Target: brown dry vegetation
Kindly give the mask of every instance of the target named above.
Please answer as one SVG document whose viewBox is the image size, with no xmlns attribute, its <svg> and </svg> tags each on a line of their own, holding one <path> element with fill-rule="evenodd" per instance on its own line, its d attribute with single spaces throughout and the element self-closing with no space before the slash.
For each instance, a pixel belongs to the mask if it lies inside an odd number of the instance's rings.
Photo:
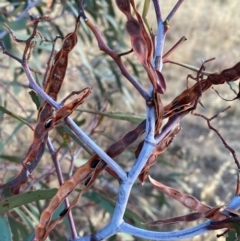
<svg viewBox="0 0 240 241">
<path fill-rule="evenodd" d="M 159 157 L 159 161 L 152 169 L 150 174 L 156 179 L 192 195 L 212 206 L 226 204 L 234 194 L 236 179 L 236 167 L 233 159 L 228 150 L 226 150 L 216 134 L 208 129 L 205 120 L 188 114 L 181 122 L 183 129 L 165 153 Z M 177 49 L 171 56 L 172 60 L 197 66 L 201 66 L 201 61 L 216 56 L 216 60 L 207 64 L 207 71 L 217 72 L 225 68 L 231 67 L 240 60 L 240 35 L 239 0 L 229 0 L 197 1 L 185 0 L 170 23 L 170 29 L 166 37 L 165 52 L 184 35 L 188 40 Z M 148 220 L 186 214 L 189 211 L 176 202 L 170 200 L 166 197 L 169 207 L 165 205 L 161 207 L 154 198 L 147 198 L 151 195 L 158 193 L 147 183 L 142 187 L 136 186 L 131 197 L 130 206 Z M 7 101 L 7 109 L 23 117 L 26 115 L 16 101 L 27 111 L 36 109 L 26 90 L 22 91 L 21 87 L 15 86 L 7 87 L 7 82 L 12 80 L 14 76 L 9 76 L 9 69 L 1 68 L 0 77 L 0 83 L 4 82 L 7 91 L 0 86 L 1 104 Z M 235 150 L 239 157 L 240 151 L 238 140 L 240 136 L 238 118 L 240 111 L 238 107 L 238 100 L 231 103 L 232 108 L 217 118 L 213 123 L 222 135 Z M 190 74 L 195 75 L 191 71 L 172 64 L 164 64 L 163 73 L 167 82 L 167 93 L 163 98 L 163 103 L 167 104 L 186 87 L 186 76 Z M 105 119 L 98 131 L 103 132 L 103 136 L 98 140 L 96 133 L 93 137 L 103 148 L 107 147 L 113 140 L 117 140 L 124 133 L 131 129 L 134 125 L 127 122 Z M 140 103 L 144 103 L 135 93 L 130 85 L 126 84 L 125 94 L 113 94 L 114 104 L 107 110 L 141 113 L 145 113 Z M 8 155 L 14 154 L 22 157 L 31 143 L 32 133 L 27 127 L 22 127 L 4 147 L 3 154 Z M 199 105 L 196 112 L 205 114 L 210 117 L 230 104 L 222 100 L 211 88 L 202 97 L 203 108 Z M 79 62 L 79 56 L 74 53 L 70 62 L 66 80 L 64 84 L 64 91 L 68 93 L 76 88 L 80 89 L 87 85 L 94 86 L 95 82 L 91 77 L 88 84 L 80 80 L 75 64 Z M 0 124 L 0 131 L 2 144 L 19 124 L 5 115 L 3 120 Z M 89 209 L 89 216 L 94 213 L 99 215 L 93 215 L 93 222 L 98 229 L 103 223 L 100 207 L 93 210 Z M 225 98 L 230 99 L 236 96 L 225 83 L 224 85 L 215 87 Z M 130 151 L 116 159 L 128 168 L 133 162 L 133 155 Z M 161 1 L 163 16 L 167 15 L 176 1 Z M 216 240 L 214 235 L 221 232 L 217 232 L 198 237 L 192 240 Z M 185 223 L 178 225 L 158 228 L 162 230 L 171 230 L 186 227 Z M 96 46 L 87 46 L 87 52 L 89 56 L 99 50 Z M 46 168 L 46 163 L 52 163 L 46 154 L 44 160 L 40 165 L 39 170 Z M 149 13 L 148 18 L 154 30 L 156 28 L 154 15 Z M 93 103 L 94 93 L 81 108 L 86 108 Z M 5 67 L 9 65 L 9 58 L 1 55 L 2 63 Z M 78 163 L 89 157 L 86 153 L 79 157 Z M 24 84 L 28 82 L 23 74 L 18 81 Z M 101 187 L 110 192 L 101 180 Z M 64 170 L 70 164 L 65 159 Z M 44 71 L 45 65 L 41 65 L 41 71 Z M 81 224 L 84 218 L 77 218 Z M 46 63 L 46 59 L 42 59 L 40 63 Z M 106 80 L 106 84 L 112 84 L 110 80 Z M 68 22 L 66 27 L 73 26 Z M 39 176 L 38 171 L 33 176 Z M 140 82 L 146 81 L 143 77 Z M 220 237 L 219 241 L 226 240 Z M 96 223 L 100 220 L 99 227 Z M 191 79 L 190 84 L 195 83 Z M 16 97 L 17 101 L 10 96 Z M 7 174 L 12 176 L 13 172 Z M 11 167 L 15 168 L 12 162 Z"/>
</svg>

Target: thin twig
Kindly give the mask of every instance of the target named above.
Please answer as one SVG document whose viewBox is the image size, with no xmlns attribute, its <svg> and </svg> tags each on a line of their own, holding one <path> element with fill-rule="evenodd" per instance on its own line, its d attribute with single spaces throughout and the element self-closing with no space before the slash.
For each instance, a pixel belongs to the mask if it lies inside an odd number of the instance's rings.
<svg viewBox="0 0 240 241">
<path fill-rule="evenodd" d="M 67 120 L 68 126 L 74 131 L 77 136 L 81 139 L 101 157 L 118 175 L 121 179 L 125 179 L 126 178 L 126 174 L 120 166 L 111 158 L 98 146 L 80 129 L 70 117 L 68 117 Z M 17 61 L 21 64 L 24 71 L 28 79 L 29 83 L 29 87 L 33 89 L 35 91 L 48 103 L 54 107 L 54 108 L 59 109 L 61 108 L 61 105 L 56 102 L 39 87 L 33 77 L 28 65 L 26 61 L 22 61 L 21 59 L 17 59 Z M 2 47 L 5 52 L 5 54 L 9 55 L 9 53 L 4 46 L 3 44 Z"/>
<path fill-rule="evenodd" d="M 152 0 L 154 7 L 156 16 L 157 22 L 162 22 L 162 15 L 160 5 L 160 1 L 158 0 Z"/>
<path fill-rule="evenodd" d="M 213 130 L 219 137 L 224 145 L 226 149 L 227 148 L 230 151 L 235 161 L 236 166 L 237 164 L 238 169 L 240 169 L 240 164 L 238 160 L 234 149 L 229 145 L 228 144 L 217 129 L 212 126 L 211 123 L 212 120 L 218 117 L 218 115 L 224 112 L 230 108 L 232 107 L 230 106 L 228 106 L 228 107 L 218 113 L 212 117 L 211 118 L 207 118 L 207 117 L 201 114 L 197 113 L 192 113 L 196 116 L 198 116 L 204 118 L 207 122 L 209 129 Z"/>
<path fill-rule="evenodd" d="M 179 0 L 174 7 L 167 17 L 165 21 L 169 22 L 180 6 L 184 1 L 185 0 Z"/>
<path fill-rule="evenodd" d="M 197 96 L 198 101 L 202 107 L 204 107 L 201 101 L 202 93 L 202 87 L 200 81 L 201 81 L 203 76 L 202 73 L 205 69 L 206 68 L 205 63 L 206 63 L 215 59 L 214 57 L 212 58 L 211 58 L 202 62 L 201 66 L 198 71 L 197 73 L 197 77 L 196 78 L 191 76 L 192 75 L 188 75 L 187 78 L 187 87 L 188 85 L 188 78 L 191 78 L 197 81 L 198 85 L 198 98 Z"/>
<path fill-rule="evenodd" d="M 180 44 L 187 40 L 187 39 L 184 35 L 183 38 L 182 36 L 180 40 L 177 40 L 179 41 L 175 44 L 174 45 L 174 46 L 163 55 L 163 62 L 164 64 L 167 60 L 167 58 L 175 49 L 176 51 L 176 48 L 180 46 Z"/>
<path fill-rule="evenodd" d="M 21 104 L 11 92 L 10 90 L 9 92 L 9 87 L 8 89 L 2 81 L 0 81 L 0 85 L 6 92 L 7 93 L 9 94 L 16 104 L 18 106 L 19 106 L 20 109 L 24 112 L 25 112 L 26 115 L 27 113 L 27 112 Z"/>
<path fill-rule="evenodd" d="M 28 5 L 26 7 L 18 16 L 15 20 L 15 22 L 16 22 L 22 19 L 27 15 L 29 10 L 34 7 L 43 0 L 37 0 L 35 1 L 28 1 Z M 0 39 L 2 39 L 7 33 L 6 29 L 5 31 L 4 29 L 0 34 Z"/>
<path fill-rule="evenodd" d="M 47 143 L 47 144 L 54 163 L 58 179 L 60 187 L 64 182 L 64 181 L 60 165 L 59 161 L 57 157 L 57 153 L 53 146 L 52 142 L 51 141 L 49 137 Z M 77 232 L 75 224 L 72 213 L 71 209 L 67 215 L 68 219 L 68 221 L 70 226 L 71 234 L 72 239 L 76 239 L 78 235 L 77 236 Z M 67 197 L 64 201 L 65 205 L 65 207 L 67 210 L 70 205 Z"/>
<path fill-rule="evenodd" d="M 98 43 L 99 49 L 103 51 L 113 59 L 118 66 L 121 71 L 122 75 L 126 77 L 129 81 L 136 89 L 145 100 L 147 100 L 150 98 L 151 98 L 141 85 L 138 82 L 129 72 L 126 68 L 122 61 L 120 56 L 112 49 L 107 45 L 103 38 L 101 33 L 98 29 L 86 16 L 83 10 L 83 8 L 81 8 L 80 13 L 85 22 L 90 29 L 94 35 Z"/>
</svg>

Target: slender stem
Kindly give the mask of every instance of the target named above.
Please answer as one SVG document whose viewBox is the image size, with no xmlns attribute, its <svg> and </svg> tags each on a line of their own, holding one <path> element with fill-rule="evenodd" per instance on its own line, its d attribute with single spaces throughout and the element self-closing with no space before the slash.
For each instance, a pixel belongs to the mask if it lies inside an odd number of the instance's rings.
<svg viewBox="0 0 240 241">
<path fill-rule="evenodd" d="M 165 21 L 168 21 L 169 22 L 180 6 L 184 1 L 185 0 L 179 0 L 174 7 L 167 17 Z"/>
<path fill-rule="evenodd" d="M 64 181 L 60 165 L 59 161 L 57 158 L 57 153 L 55 149 L 52 144 L 51 140 L 48 137 L 47 143 L 50 153 L 52 157 L 52 159 L 54 163 L 58 179 L 60 187 L 63 183 L 64 183 Z M 71 210 L 70 210 L 67 216 L 70 227 L 71 233 L 71 239 L 76 239 L 78 235 L 77 236 L 77 232 L 73 217 L 72 212 Z M 70 206 L 68 198 L 67 197 L 64 201 L 66 210 L 69 206 Z"/>
<path fill-rule="evenodd" d="M 225 147 L 226 148 L 230 151 L 234 159 L 236 166 L 237 164 L 238 171 L 240 168 L 240 164 L 238 158 L 237 158 L 235 150 L 227 143 L 218 130 L 211 125 L 211 121 L 217 117 L 218 117 L 219 114 L 225 111 L 231 107 L 229 106 L 223 110 L 212 117 L 211 118 L 207 118 L 207 117 L 201 114 L 195 113 L 193 114 L 196 116 L 202 117 L 202 118 L 206 120 L 208 125 L 209 129 L 214 131 L 218 136 L 221 140 Z"/>
<path fill-rule="evenodd" d="M 35 1 L 28 1 L 28 5 L 27 6 L 18 16 L 15 20 L 16 23 L 18 21 L 25 17 L 29 10 L 35 6 L 43 0 L 37 0 Z M 0 39 L 2 39 L 7 33 L 6 29 L 5 31 L 4 29 L 0 34 Z"/>
<path fill-rule="evenodd" d="M 209 221 L 204 222 L 204 223 L 191 228 L 178 231 L 163 232 L 151 231 L 146 230 L 138 228 L 126 223 L 122 223 L 122 224 L 118 229 L 119 232 L 124 232 L 132 235 L 136 237 L 144 238 L 150 240 L 159 240 L 163 241 L 165 240 L 167 241 L 180 240 L 188 238 L 192 238 L 199 235 L 209 232 L 208 227 L 211 222 Z"/>
<path fill-rule="evenodd" d="M 162 22 L 162 15 L 160 5 L 160 0 L 152 0 L 152 2 L 153 2 L 156 15 L 157 22 Z"/>
<path fill-rule="evenodd" d="M 163 61 L 165 64 L 165 61 L 174 50 L 176 50 L 176 48 L 180 46 L 180 44 L 187 40 L 188 39 L 184 36 L 182 37 L 181 38 L 176 44 L 175 43 L 173 47 L 171 47 L 171 49 L 167 51 L 168 52 L 164 54 L 163 57 Z"/>
<path fill-rule="evenodd" d="M 124 170 L 111 158 L 96 144 L 82 131 L 70 117 L 68 117 L 67 120 L 68 125 L 81 140 L 89 146 L 92 150 L 98 154 L 100 158 L 101 158 L 116 172 L 120 179 L 124 180 L 126 178 L 126 174 Z M 29 81 L 29 86 L 33 89 L 47 102 L 57 109 L 59 109 L 61 106 L 56 102 L 49 96 L 39 87 L 35 81 L 27 64 L 28 63 L 23 63 L 22 66 L 25 73 Z"/>
<path fill-rule="evenodd" d="M 3 54 L 5 54 L 14 59 L 18 62 L 22 64 L 22 60 L 14 55 L 7 51 L 4 45 L 3 41 L 0 41 L 0 45 L 3 51 Z"/>
<path fill-rule="evenodd" d="M 122 75 L 126 77 L 129 81 L 136 89 L 145 100 L 147 100 L 151 97 L 148 94 L 138 82 L 129 72 L 126 68 L 122 61 L 120 56 L 113 50 L 107 45 L 102 36 L 100 32 L 96 26 L 86 17 L 84 13 L 83 14 L 83 15 L 85 22 L 87 25 L 91 30 L 95 36 L 98 43 L 99 49 L 103 51 L 111 57 L 115 62 L 118 66 L 121 71 Z"/>
<path fill-rule="evenodd" d="M 156 147 L 157 143 L 154 137 L 155 131 L 155 123 L 156 119 L 155 110 L 155 106 L 147 106 L 146 111 L 146 117 L 147 115 L 146 123 L 146 136 L 145 138 L 143 147 L 136 161 L 130 171 L 128 176 L 129 178 L 129 182 L 134 182 L 137 178 L 147 161 L 152 153 Z"/>
<path fill-rule="evenodd" d="M 169 14 L 165 21 L 163 21 L 161 15 L 160 4 L 157 0 L 153 0 L 155 12 L 157 20 L 158 29 L 157 33 L 157 37 L 155 49 L 155 53 L 153 61 L 154 62 L 154 66 L 157 70 L 161 71 L 163 63 L 163 48 L 166 35 L 168 28 L 168 23 L 171 19 L 184 0 L 179 0 L 172 10 Z"/>
<path fill-rule="evenodd" d="M 153 61 L 155 69 L 156 69 L 161 72 L 163 64 L 162 58 L 163 54 L 163 48 L 166 34 L 165 33 L 165 28 L 164 21 L 163 23 L 160 19 L 158 22 L 158 28 L 156 42 L 155 51 Z"/>
<path fill-rule="evenodd" d="M 136 237 L 143 238 L 150 240 L 170 241 L 177 240 L 182 240 L 188 238 L 192 238 L 199 235 L 209 232 L 212 221 L 206 221 L 206 222 L 190 228 L 177 231 L 160 232 L 156 231 L 151 231 L 135 227 L 127 223 L 123 222 L 117 227 L 115 226 L 111 226 L 114 230 L 111 231 L 112 233 L 121 232 L 127 233 L 132 235 Z M 93 235 L 86 236 L 82 238 L 78 238 L 74 240 L 76 241 L 88 241 L 97 240 L 99 241 L 104 239 L 103 232 L 104 229 L 102 229 L 93 236 Z M 230 212 L 226 209 L 229 208 L 235 210 L 239 209 L 240 207 L 240 196 L 234 196 L 233 198 L 227 206 L 223 211 L 224 212 L 228 213 Z M 110 232 L 110 227 L 106 226 L 109 230 L 109 234 Z"/>
<path fill-rule="evenodd" d="M 163 140 L 166 135 L 170 132 L 183 117 L 184 116 L 188 113 L 189 113 L 190 110 L 188 110 L 179 114 L 173 115 L 175 116 L 170 117 L 167 123 L 162 129 L 161 133 L 156 136 L 155 137 L 156 142 L 158 143 L 162 140 Z"/>
<path fill-rule="evenodd" d="M 67 124 L 72 131 L 82 140 L 83 140 L 85 144 L 91 148 L 98 156 L 104 160 L 109 167 L 115 171 L 121 180 L 123 180 L 127 178 L 125 171 L 110 157 L 96 144 L 84 133 L 70 117 L 68 117 L 67 120 Z"/>
<path fill-rule="evenodd" d="M 147 114 L 148 118 L 146 120 L 146 124 L 147 128 L 145 140 L 143 147 L 135 163 L 129 172 L 128 177 L 121 180 L 119 189 L 118 196 L 113 215 L 111 220 L 105 227 L 94 234 L 90 236 L 84 237 L 80 239 L 75 240 L 102 240 L 107 238 L 111 236 L 116 233 L 119 226 L 124 222 L 123 217 L 127 204 L 132 187 L 136 179 L 150 156 L 156 145 L 154 138 L 155 116 L 155 106 L 147 106 Z"/>
<path fill-rule="evenodd" d="M 198 67 L 194 67 L 194 66 L 182 63 L 180 63 L 167 59 L 165 59 L 164 61 L 165 65 L 167 63 L 178 65 L 180 66 L 191 70 L 197 72 L 199 71 L 199 68 Z M 213 74 L 213 72 L 202 71 L 202 74 L 208 76 L 211 74 Z"/>
</svg>

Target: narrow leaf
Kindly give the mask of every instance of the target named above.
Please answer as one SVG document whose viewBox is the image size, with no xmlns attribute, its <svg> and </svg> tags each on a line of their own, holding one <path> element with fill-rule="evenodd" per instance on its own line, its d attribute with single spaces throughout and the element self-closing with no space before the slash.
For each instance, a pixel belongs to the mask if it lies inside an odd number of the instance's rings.
<svg viewBox="0 0 240 241">
<path fill-rule="evenodd" d="M 12 240 L 11 235 L 11 234 L 8 223 L 7 218 L 5 216 L 1 215 L 0 218 L 0 233 L 1 235 L 0 240 L 3 241 L 7 241 Z"/>
<path fill-rule="evenodd" d="M 42 190 L 32 191 L 20 194 L 9 198 L 5 200 L 0 202 L 0 214 L 1 214 L 14 208 L 23 205 L 25 205 L 34 201 L 41 200 L 49 199 L 53 197 L 57 192 L 57 189 L 52 189 L 48 190 Z"/>
<path fill-rule="evenodd" d="M 18 219 L 9 217 L 9 222 L 13 237 L 13 240 L 24 240 L 24 238 L 28 236 L 28 231 L 27 227 L 29 228 L 27 223 L 22 219 L 22 215 L 25 219 L 25 216 L 28 220 L 28 217 L 22 212 L 20 212 L 21 215 L 19 215 L 19 210 L 20 209 L 16 208 L 16 213 L 17 213 L 20 218 L 21 216 L 21 221 Z M 29 223 L 33 224 L 30 220 Z"/>
<path fill-rule="evenodd" d="M 31 98 L 35 105 L 36 105 L 37 109 L 39 109 L 40 105 L 40 101 L 38 95 L 37 96 L 36 92 L 32 91 L 29 91 L 29 94 Z"/>
<path fill-rule="evenodd" d="M 193 71 L 198 72 L 199 70 L 199 68 L 188 64 L 176 62 L 169 60 L 164 63 L 168 63 L 175 64 L 188 69 Z M 201 74 L 208 76 L 211 74 L 212 74 L 212 72 L 202 71 Z"/>
<path fill-rule="evenodd" d="M 132 113 L 116 112 L 104 112 L 92 110 L 86 109 L 81 109 L 80 111 L 88 113 L 95 114 L 108 117 L 110 118 L 124 120 L 134 123 L 136 123 L 140 124 L 145 118 L 146 117 L 145 114 L 136 114 Z"/>
<path fill-rule="evenodd" d="M 2 159 L 13 162 L 18 163 L 20 163 L 21 159 L 21 157 L 17 156 L 4 155 L 0 155 L 0 159 Z"/>
<path fill-rule="evenodd" d="M 5 108 L 2 106 L 0 106 L 0 111 L 12 117 L 17 120 L 26 125 L 32 129 L 33 129 L 31 125 L 26 121 L 22 118 L 16 115 L 9 111 Z"/>
<path fill-rule="evenodd" d="M 86 151 L 91 155 L 93 154 L 91 150 L 92 149 L 90 149 L 76 136 L 69 128 L 69 127 L 64 125 L 63 128 L 66 133 L 78 144 Z"/>
</svg>

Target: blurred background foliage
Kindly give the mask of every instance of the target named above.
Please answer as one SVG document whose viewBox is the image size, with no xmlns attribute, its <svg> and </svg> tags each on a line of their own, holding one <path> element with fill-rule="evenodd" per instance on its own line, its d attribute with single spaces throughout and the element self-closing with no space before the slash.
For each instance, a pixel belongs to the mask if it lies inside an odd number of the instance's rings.
<svg viewBox="0 0 240 241">
<path fill-rule="evenodd" d="M 121 74 L 114 61 L 99 50 L 96 40 L 82 21 L 78 31 L 78 43 L 71 55 L 64 84 L 59 97 L 59 101 L 72 91 L 81 89 L 87 86 L 93 87 L 93 93 L 73 115 L 74 120 L 104 149 L 134 127 L 145 117 L 145 103 L 133 88 Z M 229 153 L 215 135 L 207 129 L 206 122 L 189 114 L 182 122 L 183 129 L 166 152 L 158 158 L 158 162 L 151 171 L 151 175 L 158 180 L 193 195 L 211 205 L 221 205 L 228 202 L 235 191 L 236 169 Z M 199 67 L 202 59 L 216 57 L 215 61 L 210 62 L 207 67 L 207 71 L 216 72 L 232 66 L 239 61 L 239 45 L 240 35 L 238 7 L 239 0 L 192 1 L 186 0 L 170 22 L 170 29 L 165 40 L 165 52 L 171 47 L 184 35 L 188 40 L 171 55 L 171 60 L 189 64 Z M 37 117 L 36 96 L 29 90 L 27 79 L 18 63 L 5 55 L 0 54 L 0 171 L 1 183 L 6 182 L 22 168 L 20 162 L 32 141 L 32 132 L 28 125 L 35 125 Z M 0 214 L 0 231 L 12 236 L 12 240 L 30 240 L 42 210 L 56 191 L 58 184 L 50 154 L 47 150 L 24 191 L 31 191 L 28 195 L 24 193 L 15 199 L 6 191 L 1 199 Z M 42 1 L 38 0 L 36 5 L 29 10 L 33 16 L 50 16 L 50 22 L 40 22 L 38 30 L 42 35 L 35 38 L 36 44 L 29 62 L 37 82 L 41 85 L 52 46 L 51 42 L 56 35 L 64 36 L 73 30 L 77 13 L 77 1 Z M 84 196 L 73 212 L 79 235 L 88 234 L 97 230 L 107 223 L 112 213 L 117 192 L 117 184 L 106 172 Z M 148 182 L 143 186 L 135 184 L 124 219 L 139 227 L 143 227 L 142 222 L 189 213 L 189 211 L 152 188 Z M 116 8 L 114 0 L 95 0 L 93 1 L 84 1 L 87 16 L 92 19 L 101 32 L 108 45 L 119 53 L 130 50 L 130 42 L 125 31 L 125 17 Z M 8 50 L 16 56 L 21 57 L 25 44 L 15 42 L 5 28 L 4 22 L 10 27 L 17 38 L 27 39 L 32 30 L 32 26 L 27 24 L 29 20 L 28 14 L 23 15 L 27 6 L 34 2 L 15 0 L 10 1 L 2 0 L 0 4 L 0 36 Z M 86 161 L 91 156 L 79 147 L 79 140 L 65 127 L 60 127 L 50 133 L 55 149 L 59 148 L 58 157 L 61 162 L 63 174 L 66 179 L 71 175 L 72 171 Z M 167 82 L 167 93 L 163 97 L 164 104 L 168 104 L 176 95 L 186 88 L 186 75 L 195 73 L 175 65 L 166 64 L 163 68 L 163 73 Z M 231 103 L 232 108 L 214 122 L 215 126 L 239 154 L 239 133 L 237 132 L 239 111 L 235 102 Z M 197 112 L 205 113 L 209 117 L 228 105 L 210 89 L 202 98 L 205 108 L 198 107 Z M 149 82 L 143 68 L 132 53 L 122 57 L 129 70 L 145 88 L 149 88 Z M 134 152 L 138 143 L 134 143 L 129 149 L 116 159 L 127 171 L 134 162 Z M 69 226 L 66 219 L 51 234 L 48 240 L 65 240 L 69 238 Z M 176 1 L 161 1 L 163 16 L 167 16 Z M 231 99 L 235 94 L 226 85 L 216 87 L 224 97 Z M 178 225 L 171 225 L 153 228 L 159 230 L 170 230 L 188 227 L 194 225 L 183 223 Z M 150 9 L 147 18 L 155 33 L 157 28 L 153 9 Z M 140 240 L 124 234 L 120 234 L 108 240 Z M 194 240 L 215 240 L 216 233 L 194 238 Z M 135 1 L 141 13 L 144 1 Z M 100 120 L 100 125 L 92 130 L 92 122 Z M 100 111 L 105 111 L 107 116 L 94 115 Z M 62 205 L 54 216 L 58 216 L 63 207 Z M 42 193 L 37 193 L 31 190 L 43 189 Z M 59 39 L 56 49 L 62 44 Z"/>
</svg>

